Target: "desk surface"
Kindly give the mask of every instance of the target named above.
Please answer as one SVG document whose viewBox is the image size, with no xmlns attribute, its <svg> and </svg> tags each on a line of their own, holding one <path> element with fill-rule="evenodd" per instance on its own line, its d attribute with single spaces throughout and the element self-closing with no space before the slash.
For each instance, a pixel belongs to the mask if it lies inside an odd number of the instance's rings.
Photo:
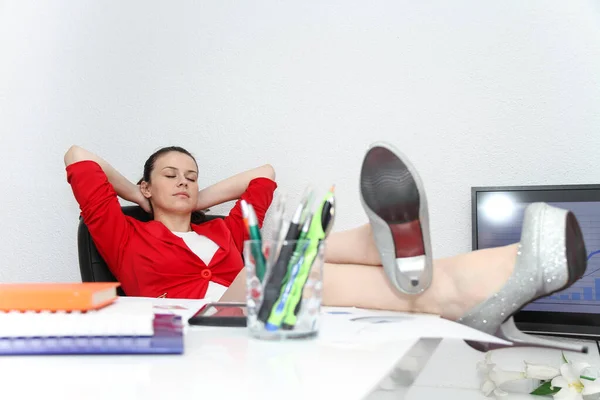
<svg viewBox="0 0 600 400">
<path fill-rule="evenodd" d="M 263 341 L 251 338 L 243 328 L 218 328 L 189 326 L 185 338 L 185 351 L 184 355 L 138 356 L 127 355 L 95 356 L 22 356 L 0 357 L 0 398 L 128 399 L 209 398 L 274 398 L 285 394 L 285 398 L 312 398 L 317 387 L 324 398 L 361 399 L 376 388 L 379 381 L 393 369 L 402 355 L 416 343 L 418 339 L 395 340 L 392 346 L 389 342 L 333 343 L 325 339 L 293 340 L 282 342 Z M 197 310 L 204 302 L 185 301 L 184 306 Z M 164 304 L 178 304 L 178 301 L 164 301 Z"/>
<path fill-rule="evenodd" d="M 283 393 L 290 393 L 290 398 L 310 398 L 317 386 L 325 398 L 361 398 L 374 389 L 378 383 L 394 366 L 398 359 L 388 346 L 378 345 L 368 349 L 315 346 L 312 342 L 275 343 L 249 340 L 244 330 L 231 328 L 214 330 L 190 330 L 186 339 L 186 353 L 182 356 L 115 356 L 5 357 L 0 359 L 1 394 L 19 393 L 16 398 L 52 397 L 87 399 L 143 398 L 148 399 L 189 398 L 272 398 Z M 406 341 L 397 345 L 410 347 L 411 343 Z"/>
<path fill-rule="evenodd" d="M 324 339 L 303 341 L 269 342 L 249 338 L 245 329 L 226 328 L 189 327 L 185 340 L 185 354 L 164 356 L 40 356 L 0 357 L 0 398 L 120 399 L 233 398 L 259 399 L 285 398 L 398 399 L 398 392 L 387 376 L 394 375 L 394 368 L 402 356 L 416 343 L 417 339 L 375 341 L 371 340 L 354 343 L 333 343 Z M 443 340 L 413 386 L 405 394 L 408 399 L 432 398 L 481 399 L 475 365 L 484 356 L 458 339 Z M 524 359 L 534 362 L 550 362 L 560 359 L 560 351 L 533 349 L 509 349 L 498 352 L 498 360 L 508 369 L 514 366 L 520 367 Z M 595 344 L 587 356 L 588 361 L 596 365 L 600 364 Z M 192 309 L 203 302 L 188 303 Z M 319 387 L 319 395 L 315 396 L 315 389 Z"/>
</svg>

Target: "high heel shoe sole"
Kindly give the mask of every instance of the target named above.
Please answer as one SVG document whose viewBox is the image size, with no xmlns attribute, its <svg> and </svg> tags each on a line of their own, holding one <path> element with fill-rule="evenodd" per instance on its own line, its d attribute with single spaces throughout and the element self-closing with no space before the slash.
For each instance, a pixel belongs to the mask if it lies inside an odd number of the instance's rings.
<svg viewBox="0 0 600 400">
<path fill-rule="evenodd" d="M 566 217 L 565 238 L 566 256 L 568 272 L 568 279 L 566 284 L 556 290 L 540 296 L 533 298 L 531 302 L 563 290 L 569 287 L 584 275 L 587 265 L 587 252 L 585 246 L 582 232 L 576 218 L 573 213 L 569 211 Z M 550 340 L 537 337 L 533 343 L 530 336 L 522 332 L 516 327 L 513 317 L 517 310 L 502 323 L 496 332 L 495 336 L 511 342 L 515 345 L 552 348 L 583 353 L 588 353 L 588 348 L 584 345 L 572 344 L 561 342 L 560 343 Z M 495 349 L 504 348 L 505 346 L 489 343 L 467 341 L 465 342 L 478 351 L 487 351 Z"/>
<path fill-rule="evenodd" d="M 432 266 L 427 204 L 424 187 L 414 167 L 394 147 L 382 142 L 372 144 L 365 156 L 361 170 L 360 185 L 361 201 L 371 223 L 375 240 L 385 272 L 391 282 L 398 290 L 407 294 L 419 294 L 430 286 L 432 278 Z"/>
</svg>

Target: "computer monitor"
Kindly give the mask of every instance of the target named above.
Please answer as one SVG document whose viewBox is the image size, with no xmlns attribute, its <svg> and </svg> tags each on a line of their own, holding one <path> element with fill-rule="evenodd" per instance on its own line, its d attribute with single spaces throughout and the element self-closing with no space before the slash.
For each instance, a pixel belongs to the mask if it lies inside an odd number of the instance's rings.
<svg viewBox="0 0 600 400">
<path fill-rule="evenodd" d="M 558 186 L 524 186 L 472 187 L 472 242 L 474 250 L 507 245 L 519 242 L 524 212 L 527 205 L 533 202 L 545 202 L 551 205 L 572 211 L 578 220 L 583 234 L 587 252 L 587 269 L 583 277 L 570 287 L 562 291 L 535 301 L 526 306 L 514 316 L 517 326 L 524 331 L 570 336 L 591 337 L 600 337 L 600 185 L 562 185 Z"/>
</svg>

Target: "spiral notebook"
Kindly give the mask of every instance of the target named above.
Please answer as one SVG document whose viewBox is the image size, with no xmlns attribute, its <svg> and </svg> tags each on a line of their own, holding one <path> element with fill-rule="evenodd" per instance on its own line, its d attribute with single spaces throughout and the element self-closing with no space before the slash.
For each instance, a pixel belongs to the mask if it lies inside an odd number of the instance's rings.
<svg viewBox="0 0 600 400">
<path fill-rule="evenodd" d="M 181 317 L 171 314 L 154 314 L 150 304 L 117 302 L 99 310 L 84 312 L 0 312 L 0 355 L 84 354 L 183 354 L 183 325 Z"/>
</svg>

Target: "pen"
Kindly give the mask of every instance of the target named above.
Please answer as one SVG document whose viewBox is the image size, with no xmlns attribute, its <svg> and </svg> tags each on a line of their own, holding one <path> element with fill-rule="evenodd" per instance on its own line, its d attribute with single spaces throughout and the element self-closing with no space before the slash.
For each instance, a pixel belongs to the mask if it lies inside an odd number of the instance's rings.
<svg viewBox="0 0 600 400">
<path fill-rule="evenodd" d="M 248 220 L 248 205 L 246 201 L 244 200 L 242 200 L 240 201 L 243 219 L 243 222 L 245 227 L 248 232 L 249 236 L 250 234 L 250 230 Z"/>
<path fill-rule="evenodd" d="M 304 209 L 301 216 L 301 224 L 302 226 L 308 217 L 310 219 L 311 210 L 314 197 L 314 190 L 312 186 L 308 186 L 305 190 L 305 191 L 302 198 L 302 202 L 304 205 Z"/>
<path fill-rule="evenodd" d="M 279 254 L 281 239 L 282 241 L 281 234 L 282 226 L 284 222 L 284 215 L 286 200 L 285 194 L 278 194 L 276 203 L 274 206 L 274 231 L 273 237 L 269 251 L 267 263 L 267 266 L 272 266 L 276 260 Z"/>
<path fill-rule="evenodd" d="M 283 217 L 285 209 L 286 197 L 284 194 L 280 194 L 277 198 L 276 204 L 274 206 L 274 230 L 273 241 L 279 241 L 281 237 L 279 237 L 281 229 L 283 222 Z"/>
<path fill-rule="evenodd" d="M 308 246 L 308 242 L 304 241 L 309 229 L 311 218 L 306 218 L 299 236 L 295 249 L 288 266 L 287 271 L 282 283 L 282 287 L 276 303 L 271 311 L 267 322 L 265 326 L 267 330 L 277 330 L 281 325 L 284 315 L 285 307 L 291 291 L 294 280 L 304 259 L 304 254 Z"/>
<path fill-rule="evenodd" d="M 303 254 L 306 249 L 301 247 L 305 240 L 309 230 L 311 219 L 311 215 L 309 212 L 306 216 L 302 225 L 302 228 L 297 239 L 295 248 L 287 268 L 286 274 L 282 282 L 282 286 L 286 284 L 289 278 L 291 271 L 292 267 L 297 261 L 299 257 Z"/>
<path fill-rule="evenodd" d="M 306 237 L 309 243 L 304 255 L 304 260 L 294 280 L 284 313 L 284 317 L 282 327 L 285 329 L 291 329 L 296 324 L 297 316 L 301 306 L 302 294 L 304 287 L 309 275 L 314 261 L 318 253 L 320 242 L 326 238 L 333 225 L 333 218 L 335 214 L 335 206 L 334 187 L 332 187 L 325 197 L 321 205 L 312 218 L 309 230 Z"/>
<path fill-rule="evenodd" d="M 283 244 L 276 262 L 272 267 L 264 289 L 264 294 L 262 303 L 258 313 L 258 319 L 266 324 L 273 307 L 279 295 L 284 278 L 287 272 L 288 265 L 293 253 L 295 246 L 293 241 L 297 240 L 300 230 L 300 222 L 307 199 L 303 199 L 296 209 L 291 221 Z"/>
<path fill-rule="evenodd" d="M 261 237 L 256 215 L 251 205 L 244 200 L 241 200 L 242 214 L 247 216 L 247 223 L 251 244 L 251 251 L 256 263 L 256 275 L 261 282 L 263 279 L 266 267 L 265 265 L 266 261 L 262 252 Z"/>
</svg>

